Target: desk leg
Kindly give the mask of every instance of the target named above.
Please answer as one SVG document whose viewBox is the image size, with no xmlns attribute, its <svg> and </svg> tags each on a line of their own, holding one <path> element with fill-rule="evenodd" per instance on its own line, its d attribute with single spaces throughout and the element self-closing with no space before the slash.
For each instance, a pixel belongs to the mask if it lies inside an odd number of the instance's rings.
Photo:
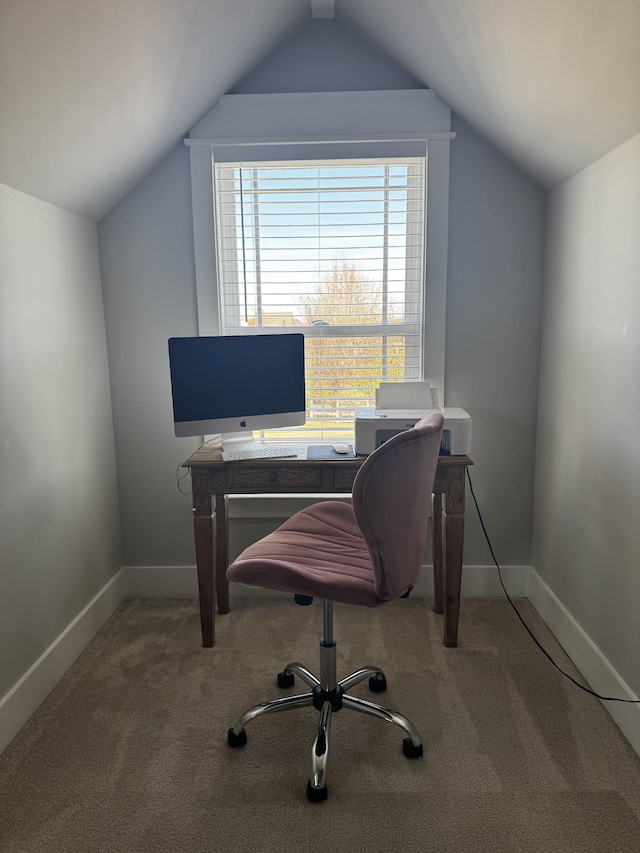
<svg viewBox="0 0 640 853">
<path fill-rule="evenodd" d="M 214 602 L 213 573 L 214 569 L 213 556 L 213 526 L 211 494 L 206 481 L 198 476 L 197 472 L 192 470 L 193 507 L 197 573 L 198 577 L 199 601 L 202 641 L 203 647 L 212 647 L 215 642 Z"/>
<path fill-rule="evenodd" d="M 229 598 L 229 582 L 226 576 L 226 570 L 228 566 L 228 504 L 226 495 L 215 495 L 216 539 L 216 584 L 217 606 L 219 614 L 228 614 L 230 609 Z"/>
<path fill-rule="evenodd" d="M 432 553 L 434 596 L 433 609 L 435 613 L 442 614 L 444 610 L 443 573 L 443 546 L 442 523 L 442 496 L 439 492 L 432 495 Z"/>
<path fill-rule="evenodd" d="M 444 646 L 455 647 L 457 642 L 461 589 L 464 531 L 465 491 L 465 467 L 461 465 L 448 468 L 446 480 L 445 503 L 445 582 L 444 633 Z"/>
</svg>

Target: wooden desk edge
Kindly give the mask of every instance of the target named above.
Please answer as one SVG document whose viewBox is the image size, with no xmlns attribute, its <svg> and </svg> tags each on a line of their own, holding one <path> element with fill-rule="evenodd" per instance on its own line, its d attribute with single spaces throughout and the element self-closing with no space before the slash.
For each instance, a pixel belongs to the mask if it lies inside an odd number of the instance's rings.
<svg viewBox="0 0 640 853">
<path fill-rule="evenodd" d="M 231 466 L 237 466 L 260 465 L 265 466 L 274 465 L 295 466 L 303 462 L 307 465 L 318 466 L 336 465 L 341 466 L 362 464 L 369 454 L 362 454 L 343 459 L 308 459 L 303 456 L 295 457 L 273 457 L 228 461 L 222 459 L 220 443 L 213 441 L 203 445 L 194 452 L 180 467 L 185 468 Z M 438 464 L 453 465 L 474 465 L 473 461 L 466 455 L 441 455 L 438 460 Z"/>
</svg>

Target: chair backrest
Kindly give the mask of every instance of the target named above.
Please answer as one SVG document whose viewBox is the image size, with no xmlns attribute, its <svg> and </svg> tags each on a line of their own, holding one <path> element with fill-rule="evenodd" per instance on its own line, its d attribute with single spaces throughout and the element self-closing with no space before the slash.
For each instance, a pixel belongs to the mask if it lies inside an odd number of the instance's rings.
<svg viewBox="0 0 640 853">
<path fill-rule="evenodd" d="M 377 596 L 384 601 L 401 596 L 415 584 L 421 568 L 427 536 L 433 486 L 440 448 L 444 419 L 440 412 L 432 412 L 413 427 L 394 436 L 374 451 L 362 465 L 355 479 L 352 494 L 353 512 L 368 549 L 374 569 L 374 585 Z"/>
</svg>

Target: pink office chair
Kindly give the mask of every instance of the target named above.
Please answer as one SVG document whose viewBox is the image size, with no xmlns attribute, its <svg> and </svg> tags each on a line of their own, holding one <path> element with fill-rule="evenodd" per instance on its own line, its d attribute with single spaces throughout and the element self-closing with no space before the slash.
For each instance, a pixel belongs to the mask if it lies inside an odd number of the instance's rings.
<svg viewBox="0 0 640 853">
<path fill-rule="evenodd" d="M 336 675 L 336 643 L 333 637 L 333 602 L 375 607 L 398 597 L 407 597 L 417 581 L 425 548 L 432 492 L 443 428 L 443 415 L 434 411 L 413 427 L 389 439 L 364 461 L 354 481 L 351 505 L 335 501 L 317 503 L 295 514 L 279 528 L 242 552 L 226 572 L 230 580 L 293 593 L 300 604 L 310 604 L 315 596 L 323 599 L 323 637 L 320 643 L 320 674 L 319 679 L 300 662 L 289 663 L 278 676 L 279 687 L 292 687 L 295 674 L 311 688 L 311 692 L 281 698 L 249 708 L 228 732 L 228 742 L 233 748 L 247 743 L 245 725 L 260 715 L 313 705 L 319 712 L 317 732 L 311 755 L 311 774 L 306 791 L 310 801 L 321 801 L 327 798 L 326 776 L 331 716 L 343 708 L 364 713 L 396 724 L 404 731 L 403 752 L 408 758 L 421 757 L 423 750 L 419 734 L 411 722 L 401 714 L 347 694 L 348 690 L 368 677 L 370 690 L 380 693 L 386 689 L 386 677 L 381 669 L 367 665 L 337 682 Z"/>
</svg>

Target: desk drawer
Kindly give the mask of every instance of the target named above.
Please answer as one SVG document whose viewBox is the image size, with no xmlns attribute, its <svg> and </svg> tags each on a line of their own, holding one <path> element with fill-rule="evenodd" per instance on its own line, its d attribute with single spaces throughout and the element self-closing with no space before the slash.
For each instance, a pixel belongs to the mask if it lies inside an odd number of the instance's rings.
<svg viewBox="0 0 640 853">
<path fill-rule="evenodd" d="M 255 467 L 246 467 L 228 468 L 226 472 L 227 493 L 249 492 L 292 491 L 311 491 L 318 490 L 321 485 L 321 471 L 319 467 L 288 467 L 270 468 L 265 466 Z"/>
<path fill-rule="evenodd" d="M 337 467 L 335 468 L 333 478 L 333 484 L 336 490 L 340 492 L 351 492 L 357 469 L 353 467 L 345 467 L 346 468 Z"/>
</svg>

